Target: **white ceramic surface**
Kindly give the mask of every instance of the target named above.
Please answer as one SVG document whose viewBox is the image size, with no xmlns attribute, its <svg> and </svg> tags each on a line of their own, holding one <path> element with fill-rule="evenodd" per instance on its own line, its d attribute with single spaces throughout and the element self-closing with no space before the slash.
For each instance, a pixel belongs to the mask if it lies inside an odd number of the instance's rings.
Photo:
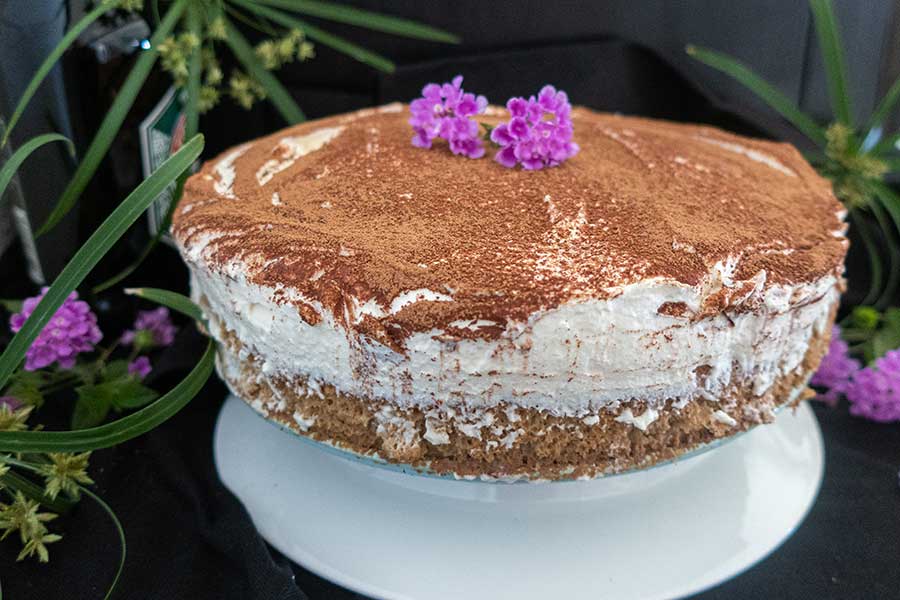
<svg viewBox="0 0 900 600">
<path fill-rule="evenodd" d="M 289 557 L 310 570 L 341 585 L 376 598 L 414 600 L 543 599 L 649 599 L 682 597 L 720 583 L 758 562 L 789 536 L 804 518 L 818 491 L 824 468 L 821 433 L 812 410 L 804 402 L 797 411 L 783 410 L 773 425 L 761 427 L 710 452 L 650 470 L 586 482 L 513 484 L 455 481 L 389 471 L 329 453 L 267 423 L 234 396 L 223 405 L 215 433 L 215 458 L 222 481 L 242 500 L 263 537 Z"/>
</svg>

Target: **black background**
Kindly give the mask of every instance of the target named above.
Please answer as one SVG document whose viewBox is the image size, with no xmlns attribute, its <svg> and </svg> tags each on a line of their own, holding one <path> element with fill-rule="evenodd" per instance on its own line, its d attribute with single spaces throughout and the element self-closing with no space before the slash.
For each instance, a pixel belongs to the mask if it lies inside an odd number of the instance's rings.
<svg viewBox="0 0 900 600">
<path fill-rule="evenodd" d="M 229 599 L 233 598 L 336 599 L 359 598 L 296 566 L 267 546 L 254 530 L 244 509 L 218 480 L 212 462 L 211 439 L 215 418 L 226 391 L 215 378 L 186 409 L 154 432 L 113 449 L 94 453 L 91 472 L 99 491 L 121 518 L 128 538 L 128 559 L 116 598 Z M 471 44 L 451 49 L 417 42 L 389 42 L 374 35 L 372 39 L 401 60 L 395 76 L 381 75 L 320 48 L 317 61 L 290 69 L 283 75 L 306 113 L 313 117 L 394 100 L 410 100 L 427 81 L 443 81 L 460 72 L 466 76 L 465 87 L 499 103 L 509 95 L 531 93 L 549 81 L 568 91 L 574 102 L 602 109 L 680 120 L 714 123 L 735 131 L 757 135 L 785 130 L 783 123 L 763 119 L 745 120 L 749 112 L 729 106 L 744 116 L 738 119 L 714 100 L 715 96 L 692 85 L 665 57 L 638 45 L 586 30 L 570 35 L 520 39 L 496 23 L 468 24 Z M 820 495 L 804 524 L 777 552 L 744 574 L 697 597 L 705 599 L 812 598 L 900 598 L 900 426 L 878 425 L 849 417 L 845 405 L 834 409 L 815 407 L 826 441 L 826 475 Z M 0 577 L 5 598 L 101 598 L 114 572 L 119 551 L 115 532 L 105 515 L 87 499 L 72 513 L 52 524 L 65 538 L 51 547 L 51 565 L 13 562 L 19 546 L 13 540 L 0 543 Z M 232 144 L 278 128 L 280 121 L 271 108 L 265 105 L 247 113 L 225 104 L 203 119 L 200 127 L 208 136 L 208 157 Z M 202 352 L 203 340 L 185 323 L 175 345 L 158 360 L 150 383 L 162 391 L 177 382 Z M 186 273 L 172 249 L 164 248 L 126 283 L 186 290 Z M 129 322 L 136 302 L 112 291 L 92 300 L 99 311 L 104 329 L 112 336 Z M 13 298 L 33 293 L 17 249 L 3 256 L 0 295 Z M 44 409 L 41 419 L 62 421 L 70 408 L 62 398 Z M 464 21 L 464 15 L 442 15 L 447 28 Z M 379 543 L 360 532 L 359 544 Z M 851 277 L 851 286 L 856 290 L 862 283 Z M 549 24 L 562 31 L 568 24 Z"/>
</svg>

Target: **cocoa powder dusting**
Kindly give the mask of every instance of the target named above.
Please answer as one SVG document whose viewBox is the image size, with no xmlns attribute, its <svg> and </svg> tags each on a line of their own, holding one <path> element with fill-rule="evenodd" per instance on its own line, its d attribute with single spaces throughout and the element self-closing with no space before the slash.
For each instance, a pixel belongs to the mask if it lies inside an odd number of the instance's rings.
<svg viewBox="0 0 900 600">
<path fill-rule="evenodd" d="M 477 161 L 455 156 L 439 142 L 430 151 L 412 147 L 407 107 L 393 106 L 308 122 L 254 141 L 230 166 L 221 162 L 231 151 L 209 162 L 188 181 L 172 227 L 179 245 L 187 251 L 215 236 L 202 253 L 203 267 L 215 270 L 238 258 L 247 265 L 246 279 L 259 285 L 291 287 L 332 311 L 337 319 L 394 346 L 412 332 L 443 328 L 458 320 L 488 320 L 487 333 L 500 334 L 506 323 L 571 300 L 611 297 L 619 292 L 615 287 L 658 276 L 698 286 L 717 262 L 737 257 L 734 279 L 742 282 L 765 270 L 765 285 L 811 281 L 829 273 L 840 274 L 847 244 L 829 183 L 817 175 L 793 146 L 741 137 L 710 127 L 603 114 L 578 107 L 573 114 L 580 154 L 558 167 L 537 171 L 504 168 L 487 157 Z M 325 145 L 293 160 L 285 138 L 296 140 L 326 128 L 341 128 Z M 417 300 L 392 313 L 391 301 L 404 292 L 424 288 L 453 301 Z M 373 299 L 382 311 L 355 319 L 356 307 Z M 485 336 L 478 328 L 451 328 L 453 336 Z M 298 307 L 304 318 L 315 319 L 307 305 Z M 270 178 L 257 176 L 266 162 Z M 500 122 L 496 115 L 483 121 Z"/>
</svg>

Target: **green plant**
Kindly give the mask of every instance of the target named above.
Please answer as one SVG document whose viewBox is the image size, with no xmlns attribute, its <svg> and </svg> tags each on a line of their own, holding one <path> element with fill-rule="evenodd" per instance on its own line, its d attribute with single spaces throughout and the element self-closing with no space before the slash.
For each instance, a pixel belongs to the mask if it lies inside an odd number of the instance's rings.
<svg viewBox="0 0 900 600">
<path fill-rule="evenodd" d="M 48 531 L 46 524 L 58 514 L 67 511 L 78 499 L 81 492 L 98 502 L 115 523 L 123 547 L 119 568 L 107 597 L 115 587 L 125 559 L 124 533 L 112 509 L 86 486 L 92 482 L 85 472 L 90 451 L 115 445 L 148 431 L 175 414 L 195 395 L 212 372 L 214 347 L 211 340 L 202 358 L 185 379 L 169 392 L 138 411 L 110 423 L 76 431 L 49 431 L 29 430 L 26 422 L 33 408 L 30 404 L 13 409 L 6 405 L 0 406 L 0 491 L 9 497 L 9 503 L 0 503 L 0 528 L 5 536 L 16 531 L 23 545 L 19 558 L 35 555 L 42 561 L 48 560 L 47 546 L 61 537 Z M 127 197 L 100 226 L 65 267 L 20 329 L 0 355 L 0 389 L 27 400 L 36 390 L 26 377 L 18 377 L 8 386 L 32 343 L 67 297 L 84 279 L 101 258 L 165 188 L 177 180 L 199 156 L 203 146 L 202 136 L 196 135 Z M 174 300 L 174 293 L 158 297 L 195 320 L 201 316 L 187 299 Z M 44 486 L 37 485 L 23 473 L 44 478 Z M 42 505 L 52 512 L 37 512 Z M 1 196 L 6 186 L 0 186 Z M 9 162 L 0 174 L 10 167 Z"/>
<path fill-rule="evenodd" d="M 303 112 L 272 71 L 293 60 L 307 60 L 315 56 L 313 42 L 328 47 L 384 72 L 393 72 L 395 65 L 389 59 L 300 19 L 296 15 L 301 14 L 400 36 L 445 43 L 456 43 L 459 39 L 450 33 L 412 21 L 331 3 L 311 0 L 170 0 L 149 41 L 149 47 L 140 54 L 83 156 L 74 174 L 45 223 L 38 228 L 37 235 L 42 235 L 55 226 L 71 210 L 97 170 L 157 61 L 172 76 L 175 86 L 185 90 L 185 140 L 197 132 L 199 115 L 213 106 L 226 93 L 245 108 L 262 99 L 269 99 L 289 125 L 305 119 Z M 0 145 L 1 149 L 41 82 L 82 31 L 110 10 L 141 10 L 142 0 L 101 0 L 96 7 L 75 23 L 38 69 L 13 112 Z M 95 293 L 108 289 L 129 276 L 146 258 L 168 229 L 186 174 L 177 183 L 174 199 L 158 230 L 136 260 L 118 274 L 94 287 Z M 244 71 L 236 70 L 226 78 L 217 57 L 224 46 L 231 51 Z M 266 38 L 254 47 L 242 35 L 234 23 L 239 22 L 262 33 Z M 155 1 L 152 8 L 157 12 L 160 2 Z"/>
<path fill-rule="evenodd" d="M 728 56 L 706 48 L 687 46 L 687 53 L 698 60 L 733 77 L 761 98 L 815 144 L 817 151 L 809 157 L 821 174 L 831 180 L 835 194 L 848 209 L 851 224 L 859 233 L 869 257 L 871 284 L 862 304 L 882 309 L 893 301 L 900 286 L 900 196 L 885 183 L 886 175 L 900 171 L 900 132 L 887 133 L 884 126 L 900 101 L 900 78 L 895 82 L 864 124 L 855 122 L 851 96 L 848 89 L 847 68 L 843 46 L 830 0 L 809 0 L 827 73 L 830 101 L 835 121 L 826 125 L 803 113 L 795 103 L 740 62 Z M 871 221 L 878 230 L 872 231 Z M 885 243 L 879 246 L 879 236 Z"/>
<path fill-rule="evenodd" d="M 244 107 L 267 97 L 290 124 L 304 119 L 303 113 L 271 71 L 292 60 L 308 60 L 315 52 L 308 39 L 329 46 L 377 69 L 393 71 L 392 61 L 294 17 L 298 13 L 393 34 L 442 42 L 456 42 L 455 36 L 418 23 L 324 2 L 295 0 L 171 0 L 149 41 L 150 48 L 139 56 L 42 231 L 50 229 L 72 208 L 96 171 L 157 59 L 186 95 L 186 143 L 126 197 L 68 262 L 0 355 L 0 388 L 6 396 L 0 404 L 0 493 L 9 501 L 0 503 L 0 539 L 16 532 L 23 546 L 19 559 L 34 555 L 43 563 L 49 559 L 48 545 L 60 539 L 46 524 L 72 508 L 82 494 L 96 501 L 115 523 L 121 546 L 120 564 L 106 597 L 112 595 L 126 559 L 125 534 L 112 509 L 88 487 L 93 483 L 87 473 L 90 451 L 111 447 L 147 432 L 173 416 L 197 394 L 213 371 L 215 348 L 211 339 L 194 368 L 173 388 L 161 396 L 123 376 L 107 378 L 105 371 L 121 370 L 123 361 L 107 362 L 109 350 L 88 367 L 90 381 L 100 382 L 94 388 L 115 383 L 117 392 L 136 396 L 114 403 L 119 410 L 144 407 L 105 424 L 105 415 L 89 415 L 78 422 L 86 428 L 70 431 L 46 431 L 27 422 L 46 389 L 57 389 L 56 373 L 40 374 L 20 368 L 26 352 L 72 291 L 79 287 L 93 268 L 165 188 L 176 184 L 176 200 L 159 230 L 134 264 L 93 290 L 106 290 L 128 276 L 152 250 L 166 230 L 188 171 L 203 149 L 203 138 L 197 132 L 199 114 L 217 102 L 226 83 L 216 58 L 216 44 L 228 46 L 246 72 L 231 73 L 228 93 Z M 42 80 L 83 30 L 110 10 L 140 10 L 142 0 L 102 0 L 66 33 L 35 74 L 13 112 L 0 143 L 2 149 Z M 0 168 L 0 198 L 15 174 L 33 151 L 47 143 L 61 141 L 73 152 L 72 142 L 53 132 L 27 141 Z M 124 291 L 174 310 L 200 323 L 203 314 L 188 298 L 167 290 L 139 288 Z M 238 20 L 271 36 L 253 48 L 232 22 Z M 22 310 L 21 302 L 3 299 L 2 305 L 10 311 Z M 14 407 L 8 402 L 13 396 L 25 403 Z"/>
</svg>

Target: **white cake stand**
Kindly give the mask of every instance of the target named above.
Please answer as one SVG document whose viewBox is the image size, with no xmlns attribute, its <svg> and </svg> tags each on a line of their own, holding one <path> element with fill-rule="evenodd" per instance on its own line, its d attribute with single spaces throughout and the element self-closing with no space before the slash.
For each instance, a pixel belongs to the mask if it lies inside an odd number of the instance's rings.
<svg viewBox="0 0 900 600">
<path fill-rule="evenodd" d="M 656 599 L 680 597 L 709 588 L 749 568 L 778 547 L 802 521 L 817 494 L 824 470 L 822 436 L 813 412 L 804 402 L 797 411 L 784 410 L 773 425 L 760 427 L 712 451 L 654 469 L 585 482 L 509 484 L 445 480 L 396 472 L 347 459 L 270 425 L 240 400 L 230 397 L 222 408 L 214 435 L 215 460 L 223 483 L 243 502 L 262 536 L 281 552 L 321 577 L 374 598 L 411 600 L 544 599 Z"/>
</svg>

